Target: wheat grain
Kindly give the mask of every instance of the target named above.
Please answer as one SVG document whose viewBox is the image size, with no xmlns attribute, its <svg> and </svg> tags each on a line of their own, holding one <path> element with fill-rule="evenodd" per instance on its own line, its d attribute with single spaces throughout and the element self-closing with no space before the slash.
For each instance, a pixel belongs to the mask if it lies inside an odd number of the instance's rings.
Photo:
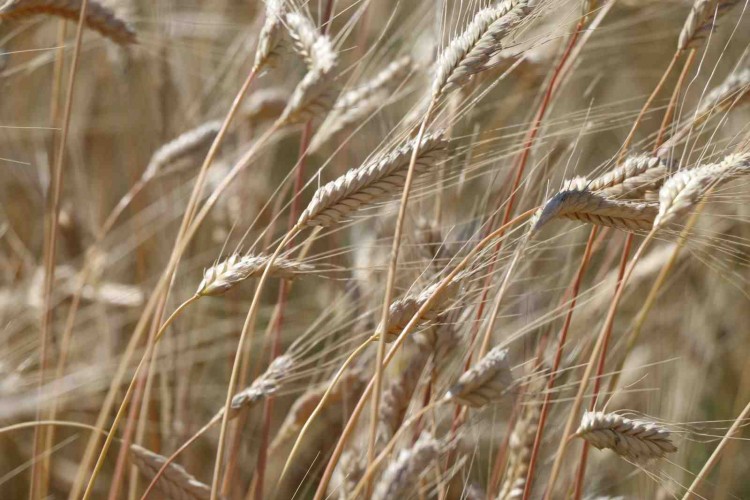
<svg viewBox="0 0 750 500">
<path fill-rule="evenodd" d="M 750 172 L 750 153 L 728 155 L 719 163 L 700 166 L 693 169 L 683 170 L 670 177 L 661 188 L 659 195 L 659 209 L 658 213 L 653 226 L 658 227 L 673 222 L 679 217 L 690 211 L 700 200 L 709 188 L 717 186 L 733 178 Z"/>
<path fill-rule="evenodd" d="M 678 39 L 678 50 L 685 50 L 693 46 L 704 36 L 706 32 L 711 30 L 716 20 L 724 13 L 737 3 L 740 0 L 695 0 Z"/>
<path fill-rule="evenodd" d="M 210 498 L 210 487 L 199 481 L 178 464 L 170 463 L 155 486 L 156 490 L 170 500 L 206 500 Z M 152 480 L 166 461 L 166 457 L 150 451 L 138 445 L 132 444 L 130 448 L 134 464 L 146 480 Z"/>
<path fill-rule="evenodd" d="M 614 413 L 593 412 L 587 411 L 583 415 L 580 426 L 575 435 L 582 438 L 598 449 L 611 449 L 620 456 L 633 461 L 640 462 L 663 457 L 667 453 L 677 452 L 677 447 L 672 443 L 670 431 L 652 422 L 631 420 Z"/>
<path fill-rule="evenodd" d="M 82 0 L 9 0 L 0 7 L 0 20 L 20 19 L 39 14 L 51 15 L 73 20 L 78 20 L 80 16 Z M 95 1 L 88 0 L 84 20 L 84 25 L 116 43 L 122 45 L 126 45 L 136 43 L 136 33 L 125 21 L 116 16 L 114 12 Z"/>
<path fill-rule="evenodd" d="M 205 270 L 203 279 L 199 285 L 196 294 L 203 296 L 214 296 L 221 295 L 240 282 L 253 277 L 260 277 L 269 261 L 269 255 L 244 255 L 234 254 L 221 262 Z M 269 277 L 291 279 L 314 270 L 313 266 L 285 258 L 276 258 L 269 271 Z"/>
<path fill-rule="evenodd" d="M 330 226 L 365 205 L 369 205 L 376 201 L 394 193 L 403 187 L 415 141 L 413 139 L 403 146 L 395 149 L 391 152 L 348 172 L 339 178 L 324 185 L 315 192 L 310 202 L 299 218 L 297 225 L 301 227 L 308 226 Z M 414 169 L 415 175 L 420 175 L 430 170 L 442 159 L 448 143 L 439 132 L 438 134 L 426 134 L 421 141 Z"/>
<path fill-rule="evenodd" d="M 458 380 L 445 395 L 445 399 L 464 405 L 479 408 L 491 403 L 501 401 L 513 382 L 513 378 L 508 360 L 508 350 L 497 346 L 491 350 L 474 366 L 460 376 Z"/>
</svg>

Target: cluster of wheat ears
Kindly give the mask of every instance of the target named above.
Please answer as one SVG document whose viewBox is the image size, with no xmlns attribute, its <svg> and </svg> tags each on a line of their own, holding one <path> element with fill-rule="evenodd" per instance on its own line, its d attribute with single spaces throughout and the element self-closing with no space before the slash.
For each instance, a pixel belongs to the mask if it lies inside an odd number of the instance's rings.
<svg viewBox="0 0 750 500">
<path fill-rule="evenodd" d="M 216 0 L 6 0 L 0 7 L 1 144 L 0 170 L 0 498 L 341 499 L 732 498 L 750 496 L 748 453 L 741 434 L 750 413 L 750 225 L 746 224 L 750 159 L 750 25 L 747 0 Z"/>
</svg>

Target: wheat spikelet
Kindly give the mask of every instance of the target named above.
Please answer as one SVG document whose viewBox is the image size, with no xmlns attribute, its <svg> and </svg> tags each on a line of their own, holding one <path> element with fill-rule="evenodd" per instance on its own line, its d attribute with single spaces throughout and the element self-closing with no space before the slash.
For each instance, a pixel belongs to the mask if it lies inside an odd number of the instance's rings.
<svg viewBox="0 0 750 500">
<path fill-rule="evenodd" d="M 435 319 L 455 298 L 459 292 L 463 275 L 460 274 L 444 286 L 439 282 L 428 287 L 418 294 L 410 294 L 395 301 L 390 305 L 388 321 L 385 329 L 378 326 L 378 331 L 384 330 L 386 344 L 394 341 L 427 301 L 434 296 L 430 306 L 418 319 L 417 325 L 423 325 Z"/>
<path fill-rule="evenodd" d="M 385 68 L 364 84 L 341 94 L 336 101 L 329 115 L 311 141 L 310 150 L 316 151 L 333 136 L 343 130 L 358 123 L 379 108 L 386 102 L 393 90 L 398 87 L 412 69 L 413 64 L 410 57 L 404 56 L 392 62 Z"/>
<path fill-rule="evenodd" d="M 299 124 L 323 115 L 332 107 L 337 95 L 337 88 L 331 83 L 331 72 L 315 68 L 306 73 L 302 80 L 294 90 L 283 112 L 279 118 L 279 122 L 285 125 Z"/>
<path fill-rule="evenodd" d="M 252 405 L 275 393 L 280 389 L 282 382 L 289 374 L 294 366 L 294 359 L 289 355 L 284 354 L 274 359 L 264 373 L 259 377 L 254 380 L 250 386 L 236 394 L 231 400 L 230 411 L 235 412 L 244 407 Z"/>
<path fill-rule="evenodd" d="M 284 110 L 289 99 L 289 92 L 278 88 L 265 88 L 254 92 L 248 96 L 246 104 L 242 107 L 242 117 L 252 122 L 258 122 L 277 118 Z"/>
<path fill-rule="evenodd" d="M 709 188 L 720 184 L 740 175 L 750 173 L 750 153 L 733 154 L 726 157 L 719 163 L 700 166 L 693 169 L 685 170 L 679 172 L 669 178 L 662 187 L 659 194 L 659 209 L 658 214 L 654 222 L 654 226 L 661 226 L 669 223 L 688 212 L 697 204 Z"/>
<path fill-rule="evenodd" d="M 730 106 L 739 104 L 750 100 L 750 68 L 746 68 L 732 73 L 718 86 L 706 95 L 696 113 L 696 118 L 693 124 L 700 124 L 712 114 L 727 110 Z"/>
<path fill-rule="evenodd" d="M 0 20 L 11 19 L 20 19 L 39 14 L 53 15 L 73 20 L 79 20 L 82 4 L 81 0 L 9 0 L 0 7 Z M 123 45 L 131 44 L 136 42 L 136 33 L 126 22 L 116 16 L 113 11 L 92 0 L 88 0 L 84 20 L 85 26 L 118 44 Z"/>
<path fill-rule="evenodd" d="M 611 227 L 627 231 L 646 230 L 650 229 L 658 212 L 658 204 L 651 202 L 640 202 L 625 200 L 610 199 L 591 191 L 574 189 L 560 192 L 548 200 L 539 212 L 533 223 L 533 231 L 537 231 L 549 221 L 558 217 L 563 217 L 590 223 L 597 225 Z"/>
<path fill-rule="evenodd" d="M 413 139 L 406 144 L 355 169 L 321 187 L 316 191 L 307 207 L 302 213 L 297 226 L 330 226 L 363 206 L 367 205 L 396 192 L 403 187 L 415 142 Z M 419 175 L 428 171 L 442 159 L 448 144 L 441 134 L 426 134 L 421 141 L 414 169 L 415 175 Z"/>
<path fill-rule="evenodd" d="M 740 0 L 695 0 L 678 39 L 678 50 L 685 50 L 695 45 L 712 27 L 715 21 L 714 16 L 717 18 L 737 3 Z"/>
<path fill-rule="evenodd" d="M 445 399 L 464 405 L 479 408 L 493 402 L 500 401 L 503 397 L 512 383 L 513 379 L 508 359 L 508 350 L 497 346 L 487 353 L 480 362 L 460 376 L 457 383 L 453 385 L 445 395 Z"/>
<path fill-rule="evenodd" d="M 390 500 L 400 498 L 408 498 L 409 494 L 419 483 L 418 478 L 425 470 L 429 468 L 431 463 L 439 457 L 445 448 L 443 444 L 428 434 L 423 433 L 413 447 L 401 451 L 395 461 L 389 465 L 376 485 L 372 496 L 372 500 Z"/>
<path fill-rule="evenodd" d="M 283 43 L 283 22 L 284 4 L 285 0 L 265 0 L 266 7 L 264 24 L 260 31 L 253 70 L 256 72 L 265 66 L 269 66 L 274 64 L 281 54 Z"/>
<path fill-rule="evenodd" d="M 435 98 L 459 87 L 466 83 L 472 76 L 487 69 L 489 61 L 503 48 L 501 43 L 502 39 L 530 13 L 534 5 L 530 0 L 505 0 L 498 5 L 480 10 L 461 35 L 453 39 L 443 52 L 437 62 L 432 89 L 433 97 Z"/>
<path fill-rule="evenodd" d="M 166 167 L 181 159 L 191 155 L 205 148 L 215 139 L 222 125 L 222 121 L 209 121 L 182 134 L 158 148 L 152 156 L 150 161 L 142 176 L 145 181 L 156 176 Z"/>
<path fill-rule="evenodd" d="M 214 296 L 221 295 L 237 284 L 249 278 L 261 276 L 270 259 L 268 255 L 244 255 L 234 254 L 228 258 L 204 271 L 204 276 L 196 291 L 196 295 L 207 296 Z M 290 279 L 302 274 L 310 272 L 315 268 L 313 266 L 281 257 L 275 259 L 269 272 L 269 276 L 276 278 L 283 278 Z"/>
<path fill-rule="evenodd" d="M 392 380 L 383 393 L 378 421 L 379 439 L 386 443 L 392 438 L 401 426 L 428 359 L 430 353 L 420 350 L 409 357 L 406 367 L 399 375 Z"/>
<path fill-rule="evenodd" d="M 586 411 L 583 415 L 580 426 L 576 432 L 576 436 L 580 437 L 598 449 L 608 448 L 624 458 L 635 461 L 643 461 L 662 457 L 666 454 L 676 452 L 677 448 L 671 440 L 670 431 L 654 423 L 650 422 L 632 420 L 613 413 L 594 412 Z"/>
<path fill-rule="evenodd" d="M 170 500 L 204 500 L 210 498 L 210 487 L 196 479 L 181 466 L 175 463 L 170 463 L 155 486 L 156 490 Z M 152 480 L 166 461 L 166 457 L 150 451 L 138 445 L 134 444 L 130 446 L 133 463 L 146 480 Z"/>
<path fill-rule="evenodd" d="M 626 159 L 622 165 L 594 179 L 587 184 L 587 189 L 608 198 L 655 201 L 658 196 L 658 191 L 666 178 L 668 171 L 667 167 L 659 158 L 645 155 L 636 155 Z"/>
</svg>

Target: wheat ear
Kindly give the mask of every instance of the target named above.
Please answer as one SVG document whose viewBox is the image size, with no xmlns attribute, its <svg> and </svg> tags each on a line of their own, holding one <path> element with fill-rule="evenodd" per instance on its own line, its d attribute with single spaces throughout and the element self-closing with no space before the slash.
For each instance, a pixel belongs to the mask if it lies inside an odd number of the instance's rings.
<svg viewBox="0 0 750 500">
<path fill-rule="evenodd" d="M 379 437 L 381 441 L 387 442 L 395 435 L 402 423 L 412 400 L 412 396 L 418 385 L 428 359 L 430 355 L 427 350 L 419 350 L 408 358 L 407 366 L 398 376 L 393 379 L 383 393 L 379 416 Z"/>
<path fill-rule="evenodd" d="M 419 482 L 417 479 L 428 469 L 433 461 L 439 458 L 446 446 L 427 433 L 421 435 L 415 444 L 410 448 L 401 451 L 395 461 L 387 467 L 382 476 L 376 485 L 372 496 L 372 500 L 387 500 L 399 498 L 407 498 L 410 491 L 412 491 Z"/>
<path fill-rule="evenodd" d="M 668 173 L 668 169 L 664 162 L 657 157 L 645 155 L 637 155 L 626 158 L 622 165 L 586 183 L 587 189 L 608 198 L 654 201 L 658 198 L 658 192 Z"/>
<path fill-rule="evenodd" d="M 164 168 L 184 158 L 194 154 L 209 146 L 214 140 L 218 134 L 222 125 L 221 121 L 216 120 L 204 123 L 194 128 L 183 133 L 174 139 L 162 145 L 155 151 L 142 175 L 142 179 L 146 181 L 155 177 L 164 170 Z"/>
<path fill-rule="evenodd" d="M 196 294 L 202 296 L 213 296 L 220 295 L 244 280 L 255 277 L 260 277 L 271 259 L 266 255 L 244 255 L 235 254 L 205 270 L 203 279 L 199 285 Z M 290 279 L 314 270 L 313 266 L 290 259 L 280 258 L 274 260 L 269 270 L 269 277 Z"/>
<path fill-rule="evenodd" d="M 701 123 L 713 114 L 726 110 L 730 107 L 750 100 L 750 68 L 744 68 L 739 71 L 733 72 L 718 86 L 713 89 L 705 96 L 696 112 L 696 118 L 692 125 L 694 126 Z"/>
<path fill-rule="evenodd" d="M 508 360 L 508 349 L 497 346 L 491 350 L 475 365 L 460 376 L 458 380 L 445 395 L 445 399 L 463 405 L 479 408 L 491 403 L 502 400 L 513 382 L 513 378 Z"/>
<path fill-rule="evenodd" d="M 330 226 L 357 210 L 395 193 L 403 187 L 410 160 L 416 141 L 409 141 L 407 144 L 369 162 L 324 185 L 316 191 L 307 207 L 300 216 L 297 226 Z M 419 145 L 414 174 L 422 174 L 430 170 L 443 158 L 448 143 L 441 134 L 426 134 Z"/>
<path fill-rule="evenodd" d="M 586 411 L 582 417 L 581 423 L 575 435 L 584 439 L 593 446 L 599 449 L 611 449 L 619 455 L 627 459 L 639 462 L 663 457 L 667 453 L 677 452 L 677 447 L 672 443 L 670 431 L 652 422 L 632 420 L 613 413 L 594 412 Z"/>
<path fill-rule="evenodd" d="M 9 0 L 0 7 L 0 20 L 9 19 L 20 19 L 39 14 L 51 15 L 73 20 L 77 20 L 80 16 L 82 0 Z M 136 43 L 136 33 L 125 21 L 116 16 L 114 12 L 95 1 L 88 0 L 84 21 L 84 25 L 116 43 L 122 45 Z"/>
<path fill-rule="evenodd" d="M 715 21 L 714 16 L 717 18 L 736 4 L 740 0 L 695 0 L 693 4 L 679 36 L 677 49 L 682 51 L 695 46 L 699 40 L 703 38 L 706 32 L 711 30 Z"/>
<path fill-rule="evenodd" d="M 263 67 L 273 65 L 279 57 L 283 46 L 283 22 L 284 6 L 285 0 L 265 0 L 266 7 L 264 24 L 260 32 L 255 57 L 253 72 L 259 72 Z"/>
<path fill-rule="evenodd" d="M 236 415 L 239 410 L 254 404 L 264 399 L 273 394 L 277 393 L 282 386 L 282 382 L 287 378 L 294 367 L 294 359 L 289 355 L 285 354 L 275 358 L 262 375 L 254 380 L 250 386 L 236 394 L 231 401 L 230 408 L 232 415 Z"/>
<path fill-rule="evenodd" d="M 167 498 L 174 500 L 207 500 L 210 496 L 210 488 L 190 474 L 181 466 L 175 463 L 170 463 L 162 474 L 162 480 L 156 483 L 155 489 Z M 133 443 L 130 447 L 133 463 L 146 480 L 153 480 L 156 475 L 163 465 L 167 462 L 167 458 Z"/>
</svg>

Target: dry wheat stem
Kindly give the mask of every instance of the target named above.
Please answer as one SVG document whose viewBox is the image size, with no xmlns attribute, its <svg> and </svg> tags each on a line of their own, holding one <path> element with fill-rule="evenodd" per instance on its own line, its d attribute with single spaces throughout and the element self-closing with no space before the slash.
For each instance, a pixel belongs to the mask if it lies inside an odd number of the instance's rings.
<svg viewBox="0 0 750 500">
<path fill-rule="evenodd" d="M 167 465 L 158 489 L 163 495 L 172 500 L 204 500 L 209 498 L 210 490 L 208 486 L 199 481 L 178 464 L 166 464 L 167 458 L 133 443 L 130 448 L 135 466 L 146 479 L 152 479 L 163 465 Z"/>
<path fill-rule="evenodd" d="M 85 26 L 98 32 L 103 36 L 120 45 L 128 45 L 136 42 L 136 33 L 126 22 L 116 16 L 113 11 L 107 8 L 98 2 L 91 0 L 9 0 L 0 7 L 0 20 L 7 19 L 20 19 L 39 14 L 48 14 L 74 20 L 81 18 Z"/>
<path fill-rule="evenodd" d="M 476 408 L 480 408 L 490 403 L 502 400 L 513 382 L 513 378 L 508 360 L 508 349 L 498 346 L 489 351 L 476 365 L 462 374 L 456 382 L 445 395 L 445 399 L 460 404 Z"/>
<path fill-rule="evenodd" d="M 342 432 L 317 488 L 314 499 L 320 500 L 324 498 L 334 469 L 340 458 L 346 443 L 352 433 L 360 415 L 364 409 L 367 399 L 371 397 L 374 386 L 374 381 L 372 378 L 365 389 Z M 442 281 L 445 286 L 458 275 L 484 248 L 506 232 L 508 228 L 531 217 L 538 209 L 534 208 L 517 216 L 492 232 L 474 246 Z M 391 347 L 382 364 L 385 368 L 418 322 L 415 316 L 406 326 Z M 432 305 L 429 299 L 421 308 L 426 310 Z"/>
<path fill-rule="evenodd" d="M 623 417 L 615 413 L 608 413 L 589 411 L 585 411 L 582 417 L 580 425 L 575 435 L 584 439 L 590 444 L 600 450 L 606 448 L 611 449 L 619 455 L 629 460 L 640 462 L 663 457 L 666 453 L 673 453 L 677 451 L 677 447 L 672 443 L 670 431 L 652 422 L 634 420 Z"/>
</svg>

